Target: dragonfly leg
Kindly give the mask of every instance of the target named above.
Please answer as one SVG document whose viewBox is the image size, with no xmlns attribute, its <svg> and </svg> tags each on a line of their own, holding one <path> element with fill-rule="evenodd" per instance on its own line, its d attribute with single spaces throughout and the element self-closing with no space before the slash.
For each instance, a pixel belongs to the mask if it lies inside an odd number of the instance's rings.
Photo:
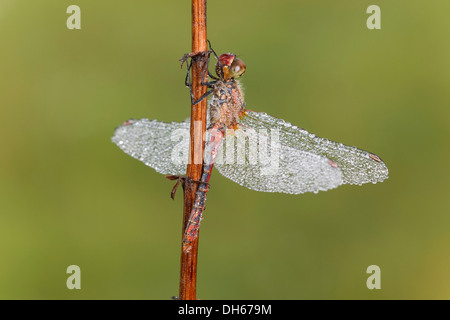
<svg viewBox="0 0 450 320">
<path fill-rule="evenodd" d="M 213 53 L 217 59 L 218 59 L 216 54 L 212 48 L 210 43 L 208 39 L 208 41 L 209 45 L 211 50 L 207 52 L 207 60 L 203 72 L 201 84 L 210 88 L 214 86 L 220 79 L 215 76 L 209 71 L 209 67 L 210 57 L 211 53 Z M 204 80 L 206 77 L 207 74 L 208 76 L 208 77 L 215 80 L 216 81 L 210 81 L 204 82 Z"/>
<path fill-rule="evenodd" d="M 176 192 L 179 186 L 180 182 L 181 182 L 184 191 L 184 181 L 186 178 L 185 176 L 167 175 L 166 174 L 166 178 L 170 180 L 177 180 L 171 191 L 171 198 L 174 200 Z"/>
<path fill-rule="evenodd" d="M 213 93 L 213 90 L 209 90 L 211 91 L 208 91 L 197 100 L 194 101 L 193 94 L 191 91 L 191 101 L 192 105 L 196 105 L 197 104 L 206 98 L 212 93 Z"/>
<path fill-rule="evenodd" d="M 208 91 L 204 94 L 197 100 L 194 100 L 194 96 L 192 88 L 192 85 L 190 77 L 190 70 L 192 66 L 192 58 L 199 54 L 188 53 L 184 55 L 180 60 L 183 64 L 187 59 L 191 58 L 188 64 L 188 68 L 187 73 L 185 79 L 185 85 L 190 89 L 191 105 L 195 105 L 202 101 L 210 95 L 214 91 L 212 90 Z M 216 55 L 212 48 L 211 51 L 206 52 L 207 59 L 202 75 L 201 85 L 211 88 L 216 84 L 219 79 L 211 74 L 208 68 L 209 63 L 210 59 L 210 55 L 212 52 Z M 212 79 L 215 81 L 204 81 L 207 76 Z"/>
<path fill-rule="evenodd" d="M 198 100 L 194 100 L 194 96 L 190 79 L 190 69 L 189 71 L 192 62 L 191 62 L 188 67 L 188 71 L 185 82 L 187 83 L 186 86 L 189 87 L 191 100 L 191 104 L 194 105 L 198 104 L 200 102 L 209 96 L 215 90 L 210 90 L 201 96 Z M 201 84 L 208 87 L 209 88 L 213 87 L 217 80 L 208 82 L 204 82 L 204 80 L 203 80 L 206 76 L 206 72 L 203 73 Z M 206 71 L 207 69 L 207 64 L 205 69 Z M 208 73 L 209 75 L 209 70 Z"/>
<path fill-rule="evenodd" d="M 208 43 L 210 48 L 210 52 L 213 53 L 217 60 L 220 61 L 216 53 L 213 49 L 211 45 L 211 43 L 208 39 L 207 41 Z"/>
<path fill-rule="evenodd" d="M 200 183 L 205 185 L 206 183 L 208 190 L 210 187 L 209 183 L 197 180 L 192 179 L 187 176 L 169 175 L 164 176 L 169 180 L 177 180 L 175 184 L 172 189 L 171 194 L 171 198 L 174 199 L 175 197 L 176 192 L 181 182 L 181 184 L 183 188 L 183 191 L 185 188 L 185 184 L 188 183 Z"/>
<path fill-rule="evenodd" d="M 219 68 L 221 75 L 220 73 L 220 77 L 224 77 L 223 71 L 223 67 L 222 63 L 216 53 L 213 49 L 209 40 L 207 40 L 208 43 L 210 48 L 210 52 L 214 54 L 215 57 L 220 65 L 220 68 Z M 214 78 L 216 78 L 215 76 Z"/>
</svg>

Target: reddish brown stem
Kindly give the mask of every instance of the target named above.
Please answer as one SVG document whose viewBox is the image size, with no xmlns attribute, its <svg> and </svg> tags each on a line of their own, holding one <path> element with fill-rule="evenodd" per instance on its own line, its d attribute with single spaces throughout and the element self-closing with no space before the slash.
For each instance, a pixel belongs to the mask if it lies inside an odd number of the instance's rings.
<svg viewBox="0 0 450 320">
<path fill-rule="evenodd" d="M 201 85 L 204 67 L 206 62 L 206 55 L 200 54 L 207 51 L 206 14 L 206 0 L 192 0 L 192 53 L 199 53 L 199 54 L 192 57 L 192 71 L 191 78 L 194 97 L 194 101 L 200 98 L 206 91 L 206 87 Z M 191 106 L 190 149 L 189 163 L 187 169 L 187 177 L 195 181 L 200 180 L 202 171 L 204 144 L 204 133 L 206 130 L 206 116 L 207 104 L 206 99 L 199 103 Z M 180 288 L 179 295 L 179 299 L 184 300 L 196 300 L 197 261 L 198 243 L 198 236 L 192 245 L 192 249 L 188 252 L 181 251 Z M 183 220 L 183 234 L 191 212 L 195 197 L 195 193 L 198 186 L 196 183 L 187 183 L 185 186 Z"/>
</svg>

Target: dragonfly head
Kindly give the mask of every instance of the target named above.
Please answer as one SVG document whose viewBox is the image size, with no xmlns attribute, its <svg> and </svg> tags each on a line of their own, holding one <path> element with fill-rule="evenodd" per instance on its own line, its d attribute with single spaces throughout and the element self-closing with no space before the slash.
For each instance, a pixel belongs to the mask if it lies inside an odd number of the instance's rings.
<svg viewBox="0 0 450 320">
<path fill-rule="evenodd" d="M 239 77 L 246 71 L 246 66 L 244 62 L 235 55 L 231 53 L 222 54 L 219 58 L 219 60 L 216 65 L 216 73 L 220 78 L 224 80 L 228 80 Z"/>
</svg>

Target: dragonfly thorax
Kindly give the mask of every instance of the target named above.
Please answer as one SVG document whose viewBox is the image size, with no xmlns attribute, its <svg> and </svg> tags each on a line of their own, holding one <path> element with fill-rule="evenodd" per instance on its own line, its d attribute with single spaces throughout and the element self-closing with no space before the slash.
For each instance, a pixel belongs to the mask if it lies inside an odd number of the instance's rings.
<svg viewBox="0 0 450 320">
<path fill-rule="evenodd" d="M 221 123 L 228 128 L 234 127 L 237 123 L 239 118 L 245 110 L 244 106 L 245 106 L 242 90 L 238 81 L 233 79 L 228 81 L 219 81 L 215 84 L 212 98 L 210 104 L 210 124 Z"/>
</svg>

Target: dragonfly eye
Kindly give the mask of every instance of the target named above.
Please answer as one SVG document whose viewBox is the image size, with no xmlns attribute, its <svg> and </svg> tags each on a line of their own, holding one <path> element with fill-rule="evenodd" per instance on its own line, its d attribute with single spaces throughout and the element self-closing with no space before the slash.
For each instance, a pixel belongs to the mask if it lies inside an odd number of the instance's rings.
<svg viewBox="0 0 450 320">
<path fill-rule="evenodd" d="M 233 78 L 237 78 L 241 76 L 245 71 L 246 70 L 246 66 L 244 62 L 241 60 L 237 58 L 235 58 L 231 65 L 230 69 L 230 73 Z"/>
</svg>

